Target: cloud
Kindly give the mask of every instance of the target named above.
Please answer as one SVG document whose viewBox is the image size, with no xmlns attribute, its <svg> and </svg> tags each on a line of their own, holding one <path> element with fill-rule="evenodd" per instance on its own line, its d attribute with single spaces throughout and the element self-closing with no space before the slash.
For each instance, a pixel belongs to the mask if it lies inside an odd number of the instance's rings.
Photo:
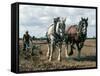
<svg viewBox="0 0 100 76">
<path fill-rule="evenodd" d="M 37 37 L 40 37 L 45 36 L 45 33 L 50 25 L 53 23 L 53 18 L 58 17 L 58 16 L 60 17 L 64 17 L 68 18 L 66 20 L 66 27 L 74 24 L 78 24 L 81 18 L 81 17 L 85 17 L 87 18 L 88 16 L 88 34 L 89 38 L 91 36 L 95 36 L 95 28 L 94 28 L 96 25 L 96 10 L 94 9 L 79 8 L 65 7 L 57 7 L 43 6 L 27 5 L 20 5 L 19 10 L 19 22 L 20 34 L 19 34 L 21 38 L 27 29 L 32 37 L 33 35 Z M 92 28 L 92 32 L 91 30 Z"/>
<path fill-rule="evenodd" d="M 23 27 L 25 26 L 20 26 L 19 32 L 20 30 L 19 34 L 21 38 L 22 38 L 25 33 L 26 30 L 28 30 L 31 37 L 34 36 L 38 37 L 42 37 L 45 36 L 46 32 L 46 30 L 45 32 L 46 28 L 41 28 L 41 30 L 39 26 L 34 26 L 28 27 L 30 26 Z M 38 31 L 38 29 L 39 29 L 39 30 Z"/>
</svg>

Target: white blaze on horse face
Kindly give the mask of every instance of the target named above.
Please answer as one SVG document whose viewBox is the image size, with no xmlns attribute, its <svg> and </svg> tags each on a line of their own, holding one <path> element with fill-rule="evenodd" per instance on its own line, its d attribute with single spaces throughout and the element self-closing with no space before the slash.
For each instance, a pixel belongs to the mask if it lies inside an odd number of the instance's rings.
<svg viewBox="0 0 100 76">
<path fill-rule="evenodd" d="M 62 31 L 62 29 L 59 30 L 59 35 L 62 37 L 63 36 Z"/>
<path fill-rule="evenodd" d="M 86 30 L 85 26 L 83 29 L 83 33 L 85 34 Z"/>
<path fill-rule="evenodd" d="M 62 26 L 61 21 L 57 23 L 56 29 L 56 33 L 62 37 L 63 35 L 63 30 Z"/>
<path fill-rule="evenodd" d="M 56 33 L 59 34 L 59 21 L 56 26 Z"/>
<path fill-rule="evenodd" d="M 82 32 L 85 33 L 86 33 L 86 25 L 84 20 L 83 25 Z"/>
</svg>

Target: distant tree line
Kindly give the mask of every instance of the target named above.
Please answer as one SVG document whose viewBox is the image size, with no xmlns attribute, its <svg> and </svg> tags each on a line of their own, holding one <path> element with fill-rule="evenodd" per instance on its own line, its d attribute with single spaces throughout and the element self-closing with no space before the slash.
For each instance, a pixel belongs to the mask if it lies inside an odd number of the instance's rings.
<svg viewBox="0 0 100 76">
<path fill-rule="evenodd" d="M 46 37 L 42 37 L 38 38 L 34 36 L 33 35 L 32 40 L 46 40 L 47 38 Z M 89 37 L 86 39 L 96 39 L 96 37 L 94 36 L 90 38 Z M 23 38 L 18 38 L 21 40 Z"/>
<path fill-rule="evenodd" d="M 96 37 L 94 36 L 90 38 L 86 38 L 89 39 L 96 39 Z"/>
<path fill-rule="evenodd" d="M 42 37 L 38 38 L 34 36 L 31 38 L 34 40 L 46 40 L 46 37 Z"/>
</svg>

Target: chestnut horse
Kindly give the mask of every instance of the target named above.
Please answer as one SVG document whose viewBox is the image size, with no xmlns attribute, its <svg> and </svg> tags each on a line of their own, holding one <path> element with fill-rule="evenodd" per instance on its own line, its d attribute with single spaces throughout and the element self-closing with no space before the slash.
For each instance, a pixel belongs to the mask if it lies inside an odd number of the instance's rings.
<svg viewBox="0 0 100 76">
<path fill-rule="evenodd" d="M 78 50 L 78 55 L 77 55 L 80 60 L 80 53 L 81 53 L 81 50 L 83 46 L 86 39 L 86 36 L 87 36 L 88 18 L 81 18 L 81 20 L 78 25 L 72 25 L 65 31 L 66 36 L 65 36 L 65 43 L 66 43 L 66 47 L 67 47 L 67 52 L 66 52 L 66 55 L 68 57 L 68 56 L 73 54 L 73 49 L 75 49 L 76 48 Z M 70 48 L 70 52 L 68 53 L 68 50 Z M 76 45 L 76 47 L 74 47 L 74 44 Z M 69 46 L 69 47 L 68 47 Z M 68 54 L 68 55 L 67 55 Z"/>
</svg>

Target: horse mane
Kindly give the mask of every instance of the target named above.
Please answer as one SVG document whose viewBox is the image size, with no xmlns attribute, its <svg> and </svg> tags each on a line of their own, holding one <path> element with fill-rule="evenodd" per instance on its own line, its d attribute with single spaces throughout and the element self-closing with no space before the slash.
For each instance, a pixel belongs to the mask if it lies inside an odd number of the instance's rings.
<svg viewBox="0 0 100 76">
<path fill-rule="evenodd" d="M 48 29 L 52 26 L 55 24 L 51 24 L 48 28 Z"/>
</svg>

